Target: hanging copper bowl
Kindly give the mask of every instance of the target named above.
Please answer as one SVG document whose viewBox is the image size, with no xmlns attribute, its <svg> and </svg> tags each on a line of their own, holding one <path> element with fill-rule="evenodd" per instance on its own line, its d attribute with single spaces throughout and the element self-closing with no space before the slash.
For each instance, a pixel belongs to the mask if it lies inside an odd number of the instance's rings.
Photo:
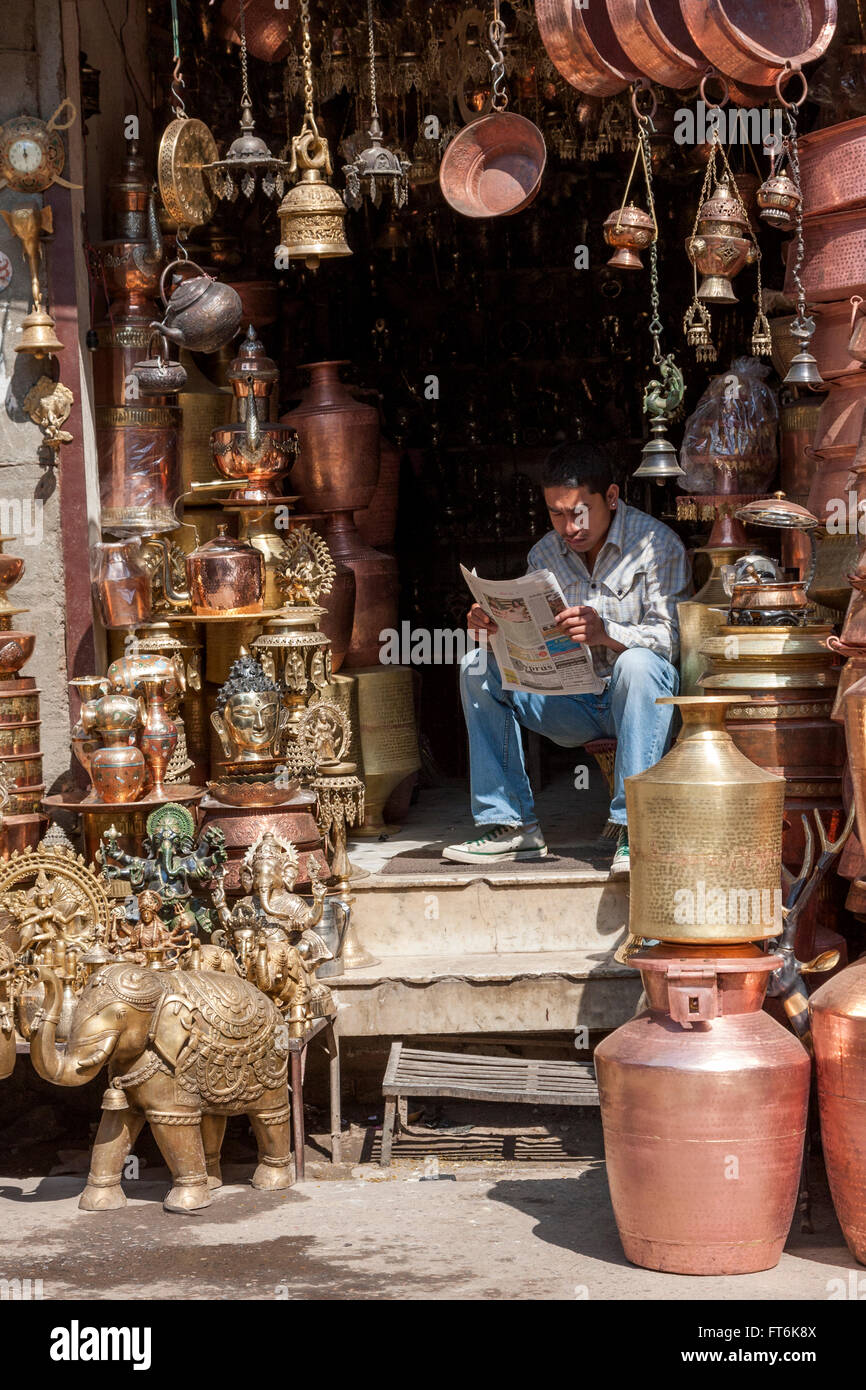
<svg viewBox="0 0 866 1390">
<path fill-rule="evenodd" d="M 579 91 L 599 96 L 616 95 L 643 75 L 627 57 L 614 31 L 605 2 L 596 0 L 581 9 L 574 0 L 535 0 L 535 11 L 541 37 L 549 57 L 562 76 Z"/>
<path fill-rule="evenodd" d="M 695 86 L 707 69 L 706 58 L 694 42 L 683 20 L 679 0 L 607 0 L 607 7 L 616 37 L 630 62 L 634 63 L 646 77 L 664 86 L 682 90 Z"/>
<path fill-rule="evenodd" d="M 439 170 L 439 181 L 444 198 L 454 210 L 465 216 L 476 218 L 512 215 L 528 206 L 538 193 L 546 161 L 546 149 L 542 134 L 531 121 L 512 112 L 493 112 L 470 123 L 458 132 L 445 151 Z"/>
<path fill-rule="evenodd" d="M 715 67 L 739 81 L 765 87 L 771 85 L 788 65 L 800 67 L 819 58 L 828 47 L 836 28 L 837 0 L 680 0 L 683 17 L 693 40 Z"/>
</svg>

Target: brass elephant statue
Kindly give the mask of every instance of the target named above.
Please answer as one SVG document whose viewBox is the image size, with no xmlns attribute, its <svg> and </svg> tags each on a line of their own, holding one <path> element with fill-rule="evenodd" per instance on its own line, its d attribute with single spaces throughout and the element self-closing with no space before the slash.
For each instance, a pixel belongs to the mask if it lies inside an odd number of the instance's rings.
<svg viewBox="0 0 866 1390">
<path fill-rule="evenodd" d="M 290 1146 L 287 1028 L 274 1004 L 250 981 L 225 973 L 205 970 L 159 971 L 124 961 L 103 965 L 90 976 L 75 1005 L 65 1053 L 55 1045 L 63 987 L 53 969 L 38 967 L 45 989 L 44 1012 L 31 1027 L 31 1059 L 40 1076 L 62 1086 L 79 1086 L 93 1079 L 107 1062 L 110 1082 L 102 1103 L 103 1112 L 92 1152 L 89 1176 L 78 1206 L 84 1210 L 116 1209 L 127 1204 L 120 1182 L 125 1161 L 146 1120 L 174 1179 L 163 1205 L 168 1212 L 191 1212 L 210 1205 L 210 1192 L 221 1185 L 219 1156 L 228 1115 L 247 1114 L 257 1142 L 259 1161 L 251 1182 L 255 1188 L 276 1190 L 289 1187 L 295 1179 Z"/>
</svg>

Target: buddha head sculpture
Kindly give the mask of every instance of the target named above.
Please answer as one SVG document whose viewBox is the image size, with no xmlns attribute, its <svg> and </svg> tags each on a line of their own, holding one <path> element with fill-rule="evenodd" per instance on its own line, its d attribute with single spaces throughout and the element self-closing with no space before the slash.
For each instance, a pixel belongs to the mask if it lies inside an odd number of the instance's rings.
<svg viewBox="0 0 866 1390">
<path fill-rule="evenodd" d="M 217 709 L 211 714 L 211 721 L 219 736 L 226 761 L 232 763 L 259 763 L 272 761 L 278 757 L 282 731 L 288 716 L 281 699 L 279 688 L 266 674 L 258 661 L 245 654 L 233 663 L 227 680 L 217 694 Z"/>
</svg>

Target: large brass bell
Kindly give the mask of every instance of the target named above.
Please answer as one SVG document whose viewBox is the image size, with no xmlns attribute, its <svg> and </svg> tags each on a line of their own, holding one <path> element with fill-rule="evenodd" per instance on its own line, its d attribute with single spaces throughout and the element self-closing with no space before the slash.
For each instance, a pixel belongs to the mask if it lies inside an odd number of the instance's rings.
<svg viewBox="0 0 866 1390">
<path fill-rule="evenodd" d="M 686 476 L 678 462 L 676 449 L 664 435 L 667 421 L 655 419 L 650 424 L 651 437 L 644 446 L 641 452 L 641 463 L 632 476 L 637 479 L 653 479 L 660 485 L 669 479 Z"/>
<path fill-rule="evenodd" d="M 281 230 L 281 244 L 290 259 L 303 259 L 309 269 L 316 270 L 321 259 L 349 256 L 352 252 L 345 238 L 344 225 L 347 209 L 340 195 L 326 180 L 332 169 L 327 141 L 319 136 L 313 117 L 308 116 L 300 135 L 293 138 L 290 173 L 300 172 L 300 180 L 285 194 L 278 211 Z"/>
<path fill-rule="evenodd" d="M 802 350 L 793 357 L 788 372 L 783 380 L 783 384 L 802 386 L 813 388 L 819 388 L 824 385 L 815 357 L 806 350 Z"/>
<path fill-rule="evenodd" d="M 20 340 L 15 344 L 15 353 L 26 353 L 38 359 L 62 351 L 65 345 L 57 337 L 55 321 L 52 315 L 42 308 L 37 306 L 23 320 Z"/>
</svg>

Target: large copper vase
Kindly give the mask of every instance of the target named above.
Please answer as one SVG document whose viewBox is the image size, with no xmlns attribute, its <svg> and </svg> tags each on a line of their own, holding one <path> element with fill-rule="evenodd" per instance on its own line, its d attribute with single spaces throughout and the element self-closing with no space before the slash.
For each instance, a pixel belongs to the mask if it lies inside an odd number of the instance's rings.
<svg viewBox="0 0 866 1390">
<path fill-rule="evenodd" d="M 780 1259 L 795 1207 L 805 1133 L 811 1064 L 803 1044 L 761 1009 L 769 974 L 781 961 L 747 947 L 726 955 L 657 948 L 631 958 L 641 973 L 650 1007 L 603 1040 L 595 1050 L 608 1180 L 615 1217 L 625 1256 L 637 1265 L 665 1272 L 711 1275 L 749 1273 L 774 1267 Z"/>
<path fill-rule="evenodd" d="M 351 637 L 343 659 L 346 668 L 378 665 L 382 641 L 380 634 L 387 629 L 396 629 L 398 620 L 399 577 L 396 559 L 364 544 L 355 526 L 351 510 L 334 513 L 327 518 L 324 535 L 334 562 L 341 562 L 353 571 L 355 579 L 355 600 Z"/>
<path fill-rule="evenodd" d="M 301 495 L 305 509 L 315 513 L 368 507 L 373 495 L 379 474 L 379 417 L 376 408 L 357 401 L 339 379 L 338 370 L 342 363 L 335 360 L 308 365 L 311 381 L 298 406 L 281 417 L 281 423 L 294 427 L 298 435 L 300 452 L 292 474 L 292 485 Z"/>
<path fill-rule="evenodd" d="M 866 1264 L 866 958 L 862 958 L 817 989 L 810 999 L 811 1027 L 815 1058 L 824 1159 L 835 1210 L 849 1248 L 857 1260 Z"/>
</svg>

